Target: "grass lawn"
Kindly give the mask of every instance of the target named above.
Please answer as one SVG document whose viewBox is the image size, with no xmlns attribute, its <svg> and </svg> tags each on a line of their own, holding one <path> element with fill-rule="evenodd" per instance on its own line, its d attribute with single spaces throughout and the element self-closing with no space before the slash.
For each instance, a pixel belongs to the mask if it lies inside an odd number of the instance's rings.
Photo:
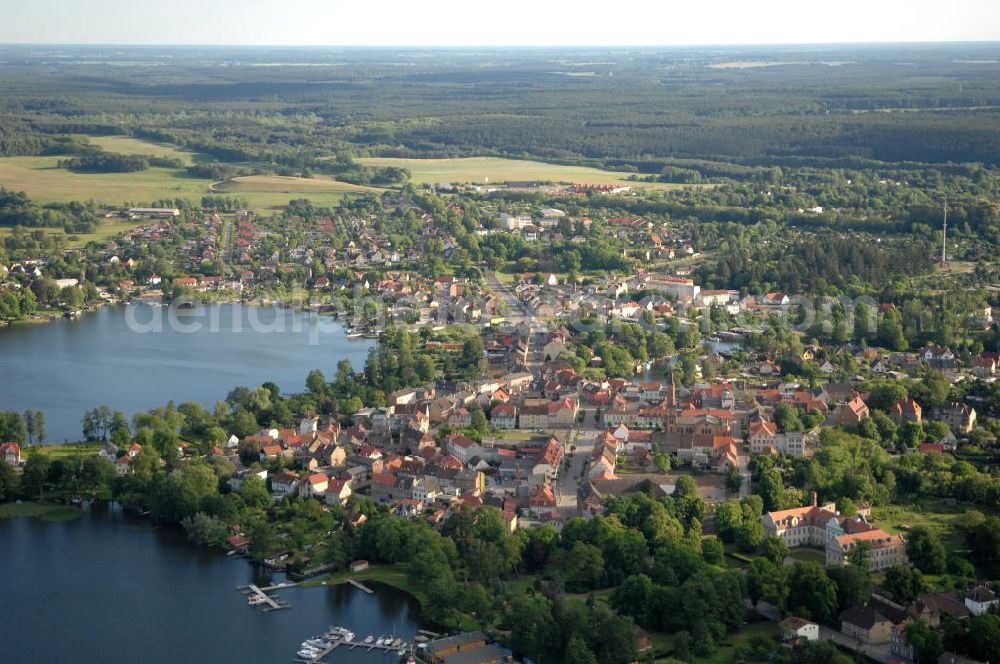
<svg viewBox="0 0 1000 664">
<path fill-rule="evenodd" d="M 35 446 L 31 447 L 28 454 L 43 454 L 51 460 L 59 458 L 64 458 L 79 455 L 90 455 L 97 454 L 104 444 L 100 442 L 57 444 Z"/>
<path fill-rule="evenodd" d="M 695 662 L 699 664 L 731 664 L 735 659 L 735 652 L 737 648 L 747 647 L 754 637 L 762 636 L 768 638 L 776 638 L 778 631 L 776 623 L 765 621 L 746 625 L 737 631 L 727 635 L 718 645 L 716 652 L 708 656 L 695 658 Z"/>
<path fill-rule="evenodd" d="M 826 562 L 825 551 L 819 549 L 803 548 L 795 548 L 790 551 L 789 556 L 790 557 L 798 561 L 819 563 L 819 565 L 824 566 Z"/>
<path fill-rule="evenodd" d="M 105 152 L 129 155 L 137 155 L 178 159 L 189 165 L 194 162 L 193 153 L 179 149 L 174 146 L 163 143 L 158 143 L 128 136 L 87 136 L 89 142 L 102 148 Z"/>
<path fill-rule="evenodd" d="M 487 177 L 490 183 L 501 183 L 507 181 L 528 181 L 533 180 L 587 184 L 627 184 L 640 189 L 664 189 L 686 186 L 666 183 L 630 182 L 626 178 L 631 174 L 601 170 L 597 168 L 546 163 L 535 161 L 488 157 L 472 157 L 466 158 L 436 159 L 372 158 L 358 158 L 359 162 L 367 165 L 400 167 L 409 169 L 412 174 L 412 181 L 416 184 L 447 183 L 456 182 L 483 183 Z"/>
<path fill-rule="evenodd" d="M 96 232 L 87 234 L 80 233 L 74 234 L 66 234 L 62 228 L 27 228 L 27 232 L 41 231 L 47 235 L 58 236 L 67 238 L 67 248 L 80 248 L 93 241 L 102 241 L 127 231 L 142 222 L 105 220 L 100 223 Z M 12 227 L 0 227 L 0 240 L 14 233 Z"/>
<path fill-rule="evenodd" d="M 0 504 L 0 519 L 24 518 L 32 517 L 47 521 L 67 521 L 79 518 L 82 514 L 82 510 L 74 507 L 47 503 L 26 502 L 12 503 Z"/>
<path fill-rule="evenodd" d="M 963 546 L 959 535 L 953 527 L 954 517 L 970 510 L 979 510 L 975 505 L 938 498 L 922 498 L 912 503 L 873 507 L 871 513 L 873 524 L 891 534 L 903 533 L 905 538 L 906 529 L 899 526 L 927 526 L 938 532 L 946 549 L 950 552 L 961 550 Z"/>
</svg>

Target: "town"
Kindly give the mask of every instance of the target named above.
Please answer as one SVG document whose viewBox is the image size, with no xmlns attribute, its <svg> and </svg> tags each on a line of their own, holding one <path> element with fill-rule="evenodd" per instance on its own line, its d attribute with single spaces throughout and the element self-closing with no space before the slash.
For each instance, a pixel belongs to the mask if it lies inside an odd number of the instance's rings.
<svg viewBox="0 0 1000 664">
<path fill-rule="evenodd" d="M 94 48 L 69 59 L 60 49 L 0 47 L 0 154 L 0 532 L 9 569 L 12 662 L 39 652 L 28 617 L 115 625 L 132 609 L 118 659 L 244 661 L 337 662 L 343 655 L 440 664 L 537 663 L 986 664 L 1000 660 L 1000 227 L 995 44 L 804 51 L 715 50 L 369 51 Z M 76 625 L 52 647 L 52 660 L 78 642 L 106 643 L 107 631 Z M 262 334 L 290 320 L 304 328 L 300 337 Z"/>
</svg>

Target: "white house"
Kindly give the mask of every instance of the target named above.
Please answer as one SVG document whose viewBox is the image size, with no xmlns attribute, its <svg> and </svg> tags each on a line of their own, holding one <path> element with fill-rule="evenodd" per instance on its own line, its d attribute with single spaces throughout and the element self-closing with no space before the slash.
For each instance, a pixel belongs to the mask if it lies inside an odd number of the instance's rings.
<svg viewBox="0 0 1000 664">
<path fill-rule="evenodd" d="M 790 616 L 780 623 L 781 637 L 783 641 L 797 641 L 801 639 L 812 641 L 818 640 L 819 636 L 819 628 L 818 624 L 795 616 Z"/>
<path fill-rule="evenodd" d="M 982 615 L 988 612 L 991 608 L 1000 604 L 1000 598 L 988 588 L 984 586 L 978 586 L 966 596 L 964 601 L 966 606 L 973 615 Z"/>
</svg>

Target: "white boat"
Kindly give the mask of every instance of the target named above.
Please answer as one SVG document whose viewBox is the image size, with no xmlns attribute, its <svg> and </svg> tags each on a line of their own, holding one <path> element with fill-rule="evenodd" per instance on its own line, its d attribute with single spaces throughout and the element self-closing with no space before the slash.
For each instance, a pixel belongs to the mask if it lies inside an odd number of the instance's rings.
<svg viewBox="0 0 1000 664">
<path fill-rule="evenodd" d="M 364 639 L 364 643 L 366 644 L 370 644 L 374 641 L 374 637 L 370 635 Z"/>
<path fill-rule="evenodd" d="M 297 654 L 300 657 L 304 659 L 311 659 L 309 660 L 315 659 L 317 653 L 314 651 L 299 650 Z"/>
<path fill-rule="evenodd" d="M 352 632 L 348 631 L 344 634 L 344 640 L 347 641 L 353 641 L 356 635 Z"/>
</svg>

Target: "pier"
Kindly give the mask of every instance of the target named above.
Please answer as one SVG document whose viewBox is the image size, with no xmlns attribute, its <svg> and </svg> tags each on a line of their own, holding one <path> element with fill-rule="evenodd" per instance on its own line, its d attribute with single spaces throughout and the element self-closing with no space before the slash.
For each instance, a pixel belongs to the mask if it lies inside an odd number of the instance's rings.
<svg viewBox="0 0 1000 664">
<path fill-rule="evenodd" d="M 353 579 L 348 579 L 348 583 L 362 591 L 368 594 L 374 594 L 374 590 Z"/>
<path fill-rule="evenodd" d="M 352 651 L 361 649 L 367 652 L 378 651 L 393 653 L 405 652 L 411 649 L 411 644 L 396 638 L 394 644 L 380 644 L 375 641 L 368 643 L 361 641 L 346 641 L 341 638 L 337 638 L 340 634 L 330 631 L 323 635 L 328 638 L 336 638 L 325 647 L 309 658 L 297 657 L 291 661 L 301 664 L 311 664 L 322 661 L 339 647 L 345 647 Z"/>
<path fill-rule="evenodd" d="M 260 606 L 261 610 L 266 612 L 290 607 L 288 603 L 277 599 L 267 594 L 267 591 L 271 591 L 283 588 L 291 587 L 298 584 L 280 584 L 273 586 L 269 586 L 263 589 L 253 584 L 249 584 L 251 585 L 238 587 L 237 590 L 239 590 L 249 597 L 249 602 L 251 606 Z"/>
</svg>

